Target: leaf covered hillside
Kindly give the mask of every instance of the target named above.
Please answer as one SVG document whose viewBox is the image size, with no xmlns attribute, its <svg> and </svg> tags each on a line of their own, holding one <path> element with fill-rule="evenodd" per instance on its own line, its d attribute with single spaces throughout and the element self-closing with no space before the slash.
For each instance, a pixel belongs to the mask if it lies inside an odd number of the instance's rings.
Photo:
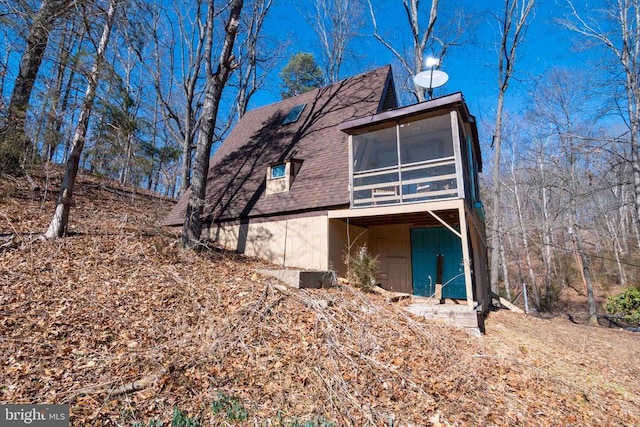
<svg viewBox="0 0 640 427">
<path fill-rule="evenodd" d="M 197 253 L 182 248 L 175 235 L 154 225 L 170 209 L 172 202 L 81 173 L 71 214 L 70 235 L 55 241 L 38 241 L 52 213 L 60 172 L 32 173 L 37 190 L 25 180 L 3 177 L 0 181 L 0 287 L 0 364 L 0 403 L 69 403 L 72 426 L 123 426 L 169 425 L 176 413 L 201 425 L 464 426 L 468 425 L 575 426 L 640 426 L 640 368 L 637 363 L 640 334 L 573 324 L 564 319 L 542 320 L 502 311 L 489 314 L 486 335 L 478 337 L 456 329 L 430 323 L 405 311 L 403 302 L 390 304 L 381 296 L 363 293 L 348 286 L 318 290 L 292 290 L 254 272 L 261 262 L 211 248 Z"/>
</svg>

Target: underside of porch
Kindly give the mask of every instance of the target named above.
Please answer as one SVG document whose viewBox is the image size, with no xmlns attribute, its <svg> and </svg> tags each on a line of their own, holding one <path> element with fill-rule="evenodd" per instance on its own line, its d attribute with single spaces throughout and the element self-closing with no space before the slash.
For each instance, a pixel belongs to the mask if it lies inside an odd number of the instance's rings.
<svg viewBox="0 0 640 427">
<path fill-rule="evenodd" d="M 474 317 L 476 308 L 487 309 L 485 266 L 483 228 L 474 211 L 468 207 L 463 199 L 390 206 L 382 206 L 329 212 L 332 250 L 344 252 L 345 247 L 353 249 L 365 245 L 370 253 L 378 259 L 379 267 L 376 279 L 381 287 L 390 291 L 411 294 L 415 297 L 429 297 L 436 294 L 448 301 L 455 301 L 454 305 L 463 305 L 470 314 L 456 314 L 446 313 L 446 317 Z M 418 311 L 433 312 L 435 317 L 443 317 L 442 306 L 435 309 L 429 307 Z M 478 326 L 477 320 L 473 320 L 474 327 Z"/>
</svg>

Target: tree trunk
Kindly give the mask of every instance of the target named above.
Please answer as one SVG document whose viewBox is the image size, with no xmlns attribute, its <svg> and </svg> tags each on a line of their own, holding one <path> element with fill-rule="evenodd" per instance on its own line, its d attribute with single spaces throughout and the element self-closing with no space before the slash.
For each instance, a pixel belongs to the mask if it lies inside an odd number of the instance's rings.
<svg viewBox="0 0 640 427">
<path fill-rule="evenodd" d="M 499 295 L 499 241 L 500 237 L 498 233 L 501 217 L 500 165 L 501 161 L 502 126 L 504 99 L 511 78 L 513 74 L 517 49 L 522 42 L 528 26 L 528 19 L 536 0 L 505 0 L 503 17 L 500 23 L 501 39 L 498 54 L 498 95 L 496 111 L 496 121 L 492 146 L 494 149 L 492 179 L 492 189 L 491 194 L 493 206 L 492 217 L 492 226 L 490 235 L 491 245 L 490 284 L 492 292 Z"/>
<path fill-rule="evenodd" d="M 522 206 L 520 197 L 518 184 L 516 181 L 515 173 L 514 176 L 514 195 L 516 203 L 518 222 L 522 236 L 523 247 L 525 252 L 529 278 L 531 281 L 531 288 L 533 291 L 536 308 L 539 311 L 541 307 L 541 298 L 532 264 L 529 245 L 529 241 L 526 228 L 525 227 L 525 222 L 523 217 Z"/>
<path fill-rule="evenodd" d="M 67 229 L 70 209 L 72 203 L 73 191 L 79 165 L 80 158 L 84 144 L 90 116 L 93 106 L 93 102 L 98 84 L 99 74 L 111 33 L 116 7 L 116 0 L 112 0 L 110 3 L 98 48 L 96 55 L 96 59 L 88 77 L 88 83 L 78 121 L 75 129 L 70 152 L 66 162 L 65 171 L 54 214 L 47 231 L 44 236 L 47 240 L 61 237 L 65 234 Z"/>
<path fill-rule="evenodd" d="M 618 185 L 612 189 L 617 201 L 618 209 L 618 222 L 620 231 L 621 241 L 620 240 L 622 254 L 625 255 L 629 253 L 629 218 L 630 218 L 628 205 L 625 203 L 626 197 L 625 185 L 621 183 L 624 181 L 621 178 Z"/>
<path fill-rule="evenodd" d="M 35 15 L 26 40 L 26 48 L 21 58 L 18 74 L 15 81 L 8 109 L 8 116 L 6 125 L 2 132 L 2 137 L 5 145 L 5 149 L 9 149 L 23 160 L 30 154 L 33 148 L 25 133 L 25 121 L 31 95 L 40 66 L 47 46 L 50 33 L 56 18 L 64 13 L 71 0 L 44 0 L 39 10 Z"/>
<path fill-rule="evenodd" d="M 496 120 L 495 133 L 493 141 L 494 154 L 493 158 L 492 183 L 491 195 L 492 201 L 492 219 L 490 233 L 491 248 L 490 255 L 490 284 L 491 290 L 494 294 L 499 295 L 499 257 L 500 235 L 499 235 L 501 216 L 501 200 L 500 177 L 501 151 L 502 113 L 504 101 L 504 91 L 501 89 L 498 96 L 498 102 L 496 112 Z"/>
<path fill-rule="evenodd" d="M 617 227 L 614 219 L 607 217 L 605 208 L 600 200 L 598 200 L 598 206 L 606 226 L 612 245 L 614 253 L 617 269 L 618 270 L 619 284 L 623 286 L 627 286 L 627 277 L 621 259 L 621 254 L 623 250 L 619 240 L 624 239 L 624 231 L 621 227 Z"/>
<path fill-rule="evenodd" d="M 574 223 L 572 236 L 574 236 L 578 258 L 584 283 L 586 289 L 588 302 L 589 324 L 593 326 L 598 326 L 597 312 L 597 308 L 593 289 L 593 285 L 589 266 L 589 262 L 584 250 L 579 228 Z"/>
<path fill-rule="evenodd" d="M 499 252 L 502 269 L 503 279 L 504 281 L 505 295 L 508 301 L 512 302 L 511 288 L 510 283 L 508 272 L 508 267 L 506 254 L 503 240 L 499 238 Z"/>
<path fill-rule="evenodd" d="M 541 157 L 538 160 L 542 183 L 541 187 L 542 211 L 543 221 L 542 240 L 543 246 L 542 250 L 543 260 L 545 267 L 545 281 L 544 285 L 545 295 L 545 303 L 547 307 L 550 307 L 552 302 L 552 288 L 551 284 L 552 280 L 552 229 L 551 220 L 549 212 L 549 200 L 548 189 L 545 180 L 545 170 Z"/>
<path fill-rule="evenodd" d="M 620 285 L 626 287 L 628 283 L 627 282 L 627 277 L 620 256 L 621 248 L 616 238 L 613 245 L 614 247 L 614 251 L 619 277 L 619 281 Z"/>
<path fill-rule="evenodd" d="M 181 194 L 185 192 L 190 187 L 191 183 L 192 150 L 194 132 L 193 127 L 194 122 L 193 118 L 193 114 L 189 105 L 187 107 L 185 114 L 185 123 L 183 140 L 182 145 L 182 156 L 181 179 Z"/>
<path fill-rule="evenodd" d="M 191 248 L 196 248 L 200 241 L 202 226 L 202 218 L 211 151 L 213 142 L 219 105 L 223 90 L 233 69 L 233 48 L 236 38 L 243 4 L 243 0 L 230 0 L 229 16 L 225 26 L 226 33 L 224 43 L 221 50 L 216 71 L 212 74 L 210 64 L 207 64 L 207 80 L 205 90 L 202 121 L 195 154 L 191 189 L 187 204 L 185 220 L 182 231 L 182 241 L 185 246 Z M 208 38 L 205 58 L 210 61 L 213 41 L 214 0 L 209 3 L 209 11 L 207 19 Z"/>
</svg>

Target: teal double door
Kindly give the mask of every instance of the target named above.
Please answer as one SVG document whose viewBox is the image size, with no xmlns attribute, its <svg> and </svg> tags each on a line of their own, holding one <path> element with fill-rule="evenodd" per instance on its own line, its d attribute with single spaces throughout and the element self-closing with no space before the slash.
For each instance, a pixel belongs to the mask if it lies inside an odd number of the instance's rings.
<svg viewBox="0 0 640 427">
<path fill-rule="evenodd" d="M 432 227 L 428 228 L 411 228 L 411 237 L 413 294 L 428 297 L 434 295 L 436 286 L 440 280 L 443 285 L 442 298 L 461 299 L 466 299 L 466 291 L 461 239 L 447 228 L 443 227 Z"/>
</svg>

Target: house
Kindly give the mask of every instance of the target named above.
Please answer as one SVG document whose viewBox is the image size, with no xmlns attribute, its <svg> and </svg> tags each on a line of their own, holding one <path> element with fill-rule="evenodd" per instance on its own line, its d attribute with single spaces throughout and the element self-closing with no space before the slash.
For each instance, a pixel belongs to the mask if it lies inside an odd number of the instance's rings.
<svg viewBox="0 0 640 427">
<path fill-rule="evenodd" d="M 212 158 L 205 201 L 203 233 L 228 248 L 284 266 L 324 271 L 333 270 L 345 275 L 344 255 L 349 248 L 365 245 L 381 261 L 377 280 L 385 289 L 453 302 L 469 313 L 485 312 L 489 305 L 484 221 L 479 194 L 477 173 L 481 171 L 482 164 L 475 119 L 469 112 L 461 94 L 457 93 L 398 109 L 391 68 L 387 66 L 246 113 Z M 187 201 L 184 196 L 164 221 L 165 225 L 181 226 Z"/>
</svg>

